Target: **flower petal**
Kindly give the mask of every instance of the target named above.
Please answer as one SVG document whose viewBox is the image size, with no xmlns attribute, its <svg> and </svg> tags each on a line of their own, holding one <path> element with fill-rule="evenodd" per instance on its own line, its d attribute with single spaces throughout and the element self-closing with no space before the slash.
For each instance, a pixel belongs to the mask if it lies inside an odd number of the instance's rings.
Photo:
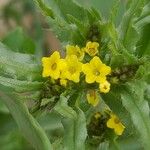
<svg viewBox="0 0 150 150">
<path fill-rule="evenodd" d="M 98 68 L 101 66 L 102 62 L 99 57 L 95 56 L 90 62 L 90 65 L 95 67 Z"/>
<path fill-rule="evenodd" d="M 105 65 L 104 63 L 101 67 L 100 71 L 102 75 L 106 75 L 105 76 L 111 73 L 111 68 L 110 67 Z"/>
<path fill-rule="evenodd" d="M 90 74 L 87 74 L 85 79 L 87 83 L 94 83 L 95 81 L 95 76 L 94 75 L 89 73 Z"/>
<path fill-rule="evenodd" d="M 84 64 L 82 66 L 82 70 L 84 74 L 89 74 L 87 73 L 91 72 L 90 66 L 89 63 Z"/>
<path fill-rule="evenodd" d="M 126 127 L 121 124 L 123 123 L 120 123 L 116 125 L 114 129 L 115 133 L 118 135 L 122 135 L 125 128 Z"/>
<path fill-rule="evenodd" d="M 96 77 L 96 82 L 100 83 L 104 83 L 106 80 L 106 76 L 105 76 L 100 75 Z"/>
<path fill-rule="evenodd" d="M 60 76 L 60 70 L 58 69 L 54 70 L 56 71 L 52 71 L 51 70 L 50 75 L 53 79 L 58 79 Z"/>
<path fill-rule="evenodd" d="M 115 128 L 115 124 L 116 125 L 114 121 L 114 118 L 110 118 L 107 122 L 107 124 L 106 124 L 108 128 L 113 128 L 111 129 Z"/>
</svg>

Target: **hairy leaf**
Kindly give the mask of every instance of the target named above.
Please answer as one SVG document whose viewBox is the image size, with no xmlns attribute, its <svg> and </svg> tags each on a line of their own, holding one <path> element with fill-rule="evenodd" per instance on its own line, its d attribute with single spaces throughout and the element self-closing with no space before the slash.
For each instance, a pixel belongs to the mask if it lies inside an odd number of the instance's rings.
<svg viewBox="0 0 150 150">
<path fill-rule="evenodd" d="M 135 27 L 134 26 L 134 21 L 136 16 L 138 15 L 139 11 L 140 8 L 144 6 L 143 5 L 144 2 L 140 0 L 133 0 L 131 3 L 129 8 L 125 13 L 119 28 L 120 38 L 123 43 L 124 47 L 131 53 L 134 53 L 136 49 L 136 44 L 139 39 L 138 33 Z"/>
<path fill-rule="evenodd" d="M 0 84 L 4 85 L 5 86 L 13 88 L 16 92 L 22 92 L 33 91 L 40 90 L 42 86 L 42 82 L 34 81 L 35 82 L 27 81 L 22 81 L 14 79 L 8 78 L 7 78 L 0 76 Z"/>
<path fill-rule="evenodd" d="M 60 10 L 62 15 L 67 22 L 67 15 L 69 14 L 78 19 L 81 21 L 84 21 L 82 20 L 87 21 L 85 20 L 86 18 L 86 12 L 83 7 L 79 6 L 76 2 L 75 4 L 75 1 L 71 0 L 64 0 L 66 1 L 59 0 L 55 0 L 55 1 L 58 6 Z"/>
<path fill-rule="evenodd" d="M 0 44 L 0 74 L 7 77 L 22 80 L 31 80 L 29 81 L 37 80 L 41 80 L 41 67 L 37 62 L 37 61 L 33 55 L 23 54 L 11 51 L 10 49 L 1 43 Z"/>
<path fill-rule="evenodd" d="M 55 17 L 55 16 L 51 8 L 48 7 L 43 1 L 44 0 L 34 0 L 37 4 L 38 6 L 42 11 L 45 16 L 48 16 L 54 19 Z"/>
<path fill-rule="evenodd" d="M 142 27 L 150 23 L 150 1 L 148 4 L 143 7 L 140 17 L 136 19 L 135 24 L 135 25 L 139 31 L 141 28 L 144 28 Z"/>
<path fill-rule="evenodd" d="M 85 142 L 87 134 L 86 127 L 86 120 L 84 114 L 81 109 L 77 108 L 74 110 L 70 107 L 67 104 L 67 98 L 66 98 L 62 96 L 61 95 L 60 102 L 56 105 L 55 110 L 63 116 L 62 123 L 64 127 L 65 132 L 64 139 L 64 149 L 67 150 L 80 150 L 78 149 L 84 150 L 85 148 Z"/>
<path fill-rule="evenodd" d="M 30 37 L 26 36 L 23 31 L 21 27 L 20 29 L 19 27 L 17 28 L 13 31 L 8 34 L 2 41 L 5 45 L 6 45 L 12 50 L 16 52 L 25 53 L 34 54 L 35 52 L 35 45 L 33 41 Z"/>
<path fill-rule="evenodd" d="M 141 81 L 134 81 L 136 82 L 128 83 L 124 88 L 121 94 L 122 102 L 124 106 L 129 112 L 131 116 L 131 118 L 135 126 L 135 127 L 138 131 L 140 135 L 142 143 L 143 143 L 143 147 L 148 150 L 150 149 L 150 145 L 149 141 L 150 137 L 150 124 L 149 111 L 149 107 L 148 103 L 144 98 L 144 93 L 146 85 L 145 82 Z"/>
<path fill-rule="evenodd" d="M 4 87 L 4 86 L 0 84 L 0 94 L 1 98 L 5 104 L 8 108 L 10 112 L 14 118 L 16 122 L 22 133 L 25 137 L 33 146 L 34 147 L 38 150 L 51 150 L 52 148 L 50 142 L 45 133 L 38 123 L 32 116 L 29 112 L 25 104 L 21 101 L 15 98 L 14 94 L 13 93 L 13 89 Z"/>
<path fill-rule="evenodd" d="M 68 99 L 63 96 L 61 96 L 60 99 L 54 109 L 63 116 L 71 119 L 77 118 L 77 116 L 75 112 L 72 108 L 67 105 L 67 101 Z"/>
</svg>

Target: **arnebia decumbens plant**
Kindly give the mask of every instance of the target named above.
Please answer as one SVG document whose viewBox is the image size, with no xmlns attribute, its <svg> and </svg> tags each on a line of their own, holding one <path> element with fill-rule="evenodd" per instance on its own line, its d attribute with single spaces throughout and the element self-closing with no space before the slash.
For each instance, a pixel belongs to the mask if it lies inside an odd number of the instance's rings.
<svg viewBox="0 0 150 150">
<path fill-rule="evenodd" d="M 25 138 L 31 143 L 35 149 L 40 150 L 121 150 L 134 150 L 141 149 L 150 150 L 150 120 L 149 113 L 150 91 L 150 40 L 148 34 L 150 26 L 150 4 L 149 0 L 130 0 L 125 2 L 125 10 L 120 20 L 116 24 L 116 18 L 118 9 L 121 4 L 118 0 L 115 1 L 109 17 L 105 17 L 93 7 L 85 7 L 72 0 L 52 0 L 50 1 L 34 0 L 37 7 L 43 14 L 50 28 L 56 35 L 62 44 L 62 50 L 55 51 L 47 56 L 43 56 L 40 61 L 33 55 L 13 52 L 0 42 L 0 99 L 5 103 L 20 129 Z M 53 118 L 49 117 L 49 123 L 47 126 L 51 129 L 49 133 L 37 121 L 38 116 L 43 117 L 48 114 L 53 114 Z M 96 2 L 100 5 L 100 1 Z"/>
</svg>

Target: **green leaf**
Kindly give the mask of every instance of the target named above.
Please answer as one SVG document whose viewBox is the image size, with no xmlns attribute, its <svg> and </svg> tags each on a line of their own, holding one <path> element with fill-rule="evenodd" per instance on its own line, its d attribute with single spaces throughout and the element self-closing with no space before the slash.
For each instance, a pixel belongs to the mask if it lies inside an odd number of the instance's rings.
<svg viewBox="0 0 150 150">
<path fill-rule="evenodd" d="M 139 8 L 143 3 L 143 1 L 139 0 L 132 0 L 129 8 L 125 13 L 123 19 L 122 17 L 122 21 L 120 25 L 120 39 L 124 42 L 126 39 L 126 35 L 128 34 L 128 30 L 129 30 L 134 17 L 135 17 L 135 15 L 137 12 Z"/>
<path fill-rule="evenodd" d="M 45 16 L 48 16 L 52 18 L 53 20 L 55 17 L 55 16 L 51 8 L 47 7 L 47 5 L 42 1 L 44 0 L 34 0 L 39 8 L 40 8 Z"/>
<path fill-rule="evenodd" d="M 69 44 L 67 43 L 72 44 L 84 45 L 83 44 L 85 40 L 85 38 L 86 30 L 87 30 L 83 24 L 82 23 L 82 22 L 70 15 L 67 15 L 68 20 L 69 24 L 60 17 L 56 18 L 55 20 L 49 19 L 48 21 L 51 27 L 51 31 L 52 29 L 53 31 L 60 40 L 62 42 L 63 46 Z M 73 32 L 70 32 L 71 31 Z"/>
<path fill-rule="evenodd" d="M 102 142 L 101 144 L 100 142 L 99 149 L 102 150 L 109 150 L 109 143 L 107 142 Z"/>
<path fill-rule="evenodd" d="M 121 94 L 122 102 L 124 106 L 130 114 L 131 116 L 131 118 L 135 127 L 138 131 L 140 135 L 141 141 L 143 145 L 144 148 L 148 150 L 150 149 L 150 145 L 149 141 L 150 137 L 150 124 L 149 111 L 149 107 L 148 103 L 144 98 L 144 93 L 146 86 L 145 82 L 141 81 L 134 81 L 136 82 L 128 83 L 123 89 Z"/>
<path fill-rule="evenodd" d="M 83 0 L 84 2 L 84 6 L 83 4 L 84 8 L 87 4 L 88 8 L 91 7 L 93 7 L 98 10 L 99 14 L 101 12 L 103 17 L 106 18 L 108 18 L 109 15 L 112 7 L 113 5 L 114 0 L 109 1 L 111 0 L 104 0 L 106 1 L 101 0 L 97 1 L 97 0 L 90 1 L 92 0 Z"/>
<path fill-rule="evenodd" d="M 19 131 L 15 122 L 11 115 L 11 114 L 0 113 L 0 142 L 1 150 L 25 150 L 29 149 L 32 150 L 32 148 L 30 144 L 26 141 Z M 1 104 L 1 100 L 0 102 Z"/>
<path fill-rule="evenodd" d="M 38 64 L 36 59 L 35 56 L 26 54 L 17 53 L 12 51 L 7 47 L 1 43 L 0 44 L 0 75 L 11 78 L 22 80 L 34 81 L 37 80 L 42 80 L 41 73 L 41 66 Z"/>
<path fill-rule="evenodd" d="M 99 21 L 99 16 L 96 10 L 95 9 L 87 10 L 83 7 L 82 7 L 74 1 L 70 0 L 65 1 L 57 0 L 48 1 L 46 0 L 44 4 L 50 6 L 55 13 L 56 15 L 55 19 L 47 18 L 51 28 L 58 38 L 61 40 L 62 44 L 75 44 L 73 45 L 79 44 L 77 45 L 82 46 L 85 44 L 86 40 L 87 33 L 89 26 L 89 21 L 92 20 L 91 23 L 92 24 L 93 24 L 93 20 Z M 91 16 L 90 17 L 90 18 L 87 17 Z M 84 22 L 83 20 L 84 18 Z M 73 32 L 70 32 L 71 31 Z"/>
<path fill-rule="evenodd" d="M 22 29 L 22 28 L 19 27 L 17 28 L 13 31 L 8 34 L 2 41 L 2 42 L 10 48 L 11 48 L 11 50 L 16 52 L 25 53 L 34 54 L 35 52 L 35 45 L 32 39 L 26 35 L 24 33 Z"/>
<path fill-rule="evenodd" d="M 139 66 L 139 68 L 136 73 L 135 75 L 135 79 L 142 80 L 146 81 L 149 85 L 150 83 L 150 63 L 149 58 L 143 65 Z"/>
<path fill-rule="evenodd" d="M 34 147 L 38 150 L 52 150 L 52 148 L 50 142 L 45 133 L 38 123 L 32 116 L 29 112 L 25 104 L 21 101 L 15 98 L 14 94 L 13 93 L 13 89 L 4 87 L 4 86 L 0 84 L 0 94 L 1 98 L 5 104 L 8 108 L 10 112 L 15 120 L 18 126 L 22 133 L 25 137 L 33 146 Z"/>
<path fill-rule="evenodd" d="M 66 1 L 59 0 L 55 0 L 55 1 L 58 6 L 60 10 L 62 15 L 67 22 L 68 20 L 67 16 L 68 14 L 71 15 L 77 19 L 79 19 L 81 21 L 87 21 L 85 20 L 86 18 L 86 13 L 85 9 L 75 2 L 76 1 L 70 0 L 64 0 Z"/>
<path fill-rule="evenodd" d="M 150 24 L 150 1 L 148 4 L 143 7 L 140 17 L 136 19 L 135 23 L 135 27 L 136 26 L 138 30 L 142 30 L 140 29 L 143 28 L 145 25 Z"/>
<path fill-rule="evenodd" d="M 137 52 L 136 52 L 139 57 L 146 56 L 150 56 L 150 40 L 149 36 L 150 34 L 150 24 L 149 24 L 145 26 L 144 27 L 144 28 L 141 34 L 141 38 L 137 45 Z"/>
<path fill-rule="evenodd" d="M 89 18 L 89 24 L 94 24 L 92 23 L 99 22 L 102 18 L 100 12 L 99 12 L 93 7 L 91 7 L 91 8 L 87 10 L 88 20 Z"/>
<path fill-rule="evenodd" d="M 34 81 L 35 82 L 27 81 L 22 81 L 14 79 L 8 78 L 1 76 L 0 77 L 0 84 L 6 87 L 11 88 L 16 92 L 17 93 L 15 93 L 17 97 L 21 100 L 37 100 L 35 101 L 39 100 L 40 96 L 43 83 L 42 82 Z"/>
<path fill-rule="evenodd" d="M 69 99 L 65 98 L 67 97 L 61 96 L 59 101 L 57 103 L 54 109 L 63 116 L 71 119 L 77 118 L 77 114 L 76 113 L 72 108 L 67 105 L 67 100 Z"/>
<path fill-rule="evenodd" d="M 67 150 L 80 150 L 78 149 L 84 150 L 85 148 L 85 141 L 87 136 L 86 125 L 86 121 L 85 116 L 82 110 L 78 108 L 77 108 L 74 110 L 70 107 L 67 105 L 67 98 L 61 96 L 59 101 L 55 108 L 55 110 L 63 116 L 62 123 L 64 127 L 65 132 L 64 137 L 64 149 Z"/>
<path fill-rule="evenodd" d="M 86 119 L 84 113 L 81 109 L 78 108 L 76 111 L 78 116 L 76 121 L 75 122 L 75 134 L 74 132 L 75 136 L 75 150 L 82 149 L 86 148 L 85 147 L 85 141 L 87 136 L 86 123 Z"/>
<path fill-rule="evenodd" d="M 0 84 L 4 85 L 5 86 L 13 88 L 16 92 L 25 92 L 32 91 L 36 91 L 41 89 L 43 84 L 42 82 L 34 81 L 35 82 L 29 81 L 22 81 L 14 79 L 8 78 L 7 78 L 0 76 Z"/>
<path fill-rule="evenodd" d="M 144 2 L 140 0 L 133 0 L 130 5 L 129 9 L 126 11 L 122 20 L 119 28 L 120 38 L 124 46 L 130 53 L 134 53 L 136 49 L 136 44 L 139 39 L 139 36 L 137 31 L 134 25 L 134 22 L 135 18 L 138 14 L 141 7 L 143 7 L 143 4 Z"/>
<path fill-rule="evenodd" d="M 73 30 L 74 30 L 72 26 L 66 23 L 62 18 L 59 17 L 54 20 L 52 19 L 48 19 L 48 22 L 51 27 L 51 29 L 56 35 L 58 39 L 59 37 L 59 39 L 62 43 L 64 42 L 66 46 L 66 43 L 68 43 L 68 41 L 72 39 L 72 33 L 69 32 Z"/>
<path fill-rule="evenodd" d="M 148 3 L 143 8 L 141 14 L 135 21 L 135 25 L 136 29 L 138 32 L 141 31 L 141 38 L 137 46 L 137 53 L 141 58 L 141 56 L 145 56 L 148 55 L 149 57 L 150 51 L 149 52 L 150 46 L 150 42 L 149 38 L 150 30 L 150 2 Z"/>
<path fill-rule="evenodd" d="M 34 150 L 33 149 L 29 144 L 28 142 L 24 140 L 23 136 L 21 135 L 19 131 L 13 128 L 12 129 L 7 131 L 10 131 L 6 134 L 0 136 L 0 140 L 1 150 L 28 150 L 26 149 L 30 150 Z M 7 122 L 8 124 L 11 122 Z"/>
<path fill-rule="evenodd" d="M 111 60 L 110 64 L 112 68 L 120 67 L 125 64 L 125 57 L 121 54 L 117 54 L 113 55 L 113 57 L 111 59 Z"/>
<path fill-rule="evenodd" d="M 55 112 L 51 111 L 53 112 L 47 113 L 47 112 L 42 115 L 37 116 L 37 119 L 40 124 L 43 128 L 43 129 L 48 131 L 48 132 L 52 131 L 52 132 L 57 130 L 58 132 L 58 128 L 59 129 L 63 130 L 63 125 L 62 127 L 61 119 L 60 115 Z M 62 131 L 58 133 L 59 134 L 61 134 Z M 50 134 L 50 136 L 53 136 L 53 134 Z M 55 134 L 54 136 L 56 136 Z"/>
<path fill-rule="evenodd" d="M 82 23 L 82 22 L 71 15 L 67 15 L 68 19 L 70 23 L 76 25 L 76 26 L 78 30 L 78 31 L 76 30 L 77 33 L 79 31 L 78 36 L 78 38 L 81 38 L 82 43 L 85 39 L 87 33 L 87 29 L 85 28 L 85 24 Z M 75 39 L 74 38 L 74 40 L 75 40 Z"/>
<path fill-rule="evenodd" d="M 121 45 L 121 41 L 120 41 L 118 32 L 115 26 L 112 22 L 107 22 L 107 23 L 103 25 L 103 35 L 104 37 L 109 39 L 109 43 L 108 44 L 106 43 L 108 47 L 111 52 L 110 54 L 111 56 L 110 61 L 110 65 L 113 67 L 111 68 L 119 67 L 123 65 L 127 65 L 136 63 L 137 62 L 137 58 L 126 49 L 122 43 Z M 101 50 L 106 51 L 106 47 L 105 49 L 103 49 Z M 104 34 L 107 33 L 106 35 Z"/>
<path fill-rule="evenodd" d="M 0 100 L 0 113 L 10 114 L 9 113 L 9 112 L 7 108 L 4 103 Z"/>
<path fill-rule="evenodd" d="M 132 137 L 128 137 L 121 139 L 121 137 L 118 141 L 119 146 L 121 150 L 131 150 L 129 149 L 134 150 L 138 150 L 143 149 L 143 148 L 139 139 L 138 136 L 130 136 Z"/>
<path fill-rule="evenodd" d="M 74 150 L 78 150 L 80 149 L 84 150 L 85 148 L 85 142 L 87 134 L 86 127 L 86 123 L 84 114 L 79 108 L 78 110 L 78 118 L 74 120 L 66 118 L 62 120 L 62 121 L 64 128 L 65 132 L 64 139 L 64 147 L 66 150 L 70 150 L 70 149 Z"/>
<path fill-rule="evenodd" d="M 119 85 L 115 86 L 112 85 L 111 87 L 111 91 L 107 94 L 103 94 L 102 97 L 105 102 L 109 107 L 112 111 L 113 112 L 116 114 L 124 125 L 126 127 L 122 138 L 126 138 L 124 139 L 131 137 L 134 133 L 135 135 L 134 127 L 129 114 L 127 110 L 126 110 L 122 104 L 120 93 L 121 93 L 121 87 Z"/>
<path fill-rule="evenodd" d="M 42 101 L 40 105 L 42 108 L 42 106 L 46 106 L 48 103 L 53 102 L 54 102 L 55 98 L 56 97 L 53 97 L 49 99 L 47 98 L 42 99 Z"/>
</svg>

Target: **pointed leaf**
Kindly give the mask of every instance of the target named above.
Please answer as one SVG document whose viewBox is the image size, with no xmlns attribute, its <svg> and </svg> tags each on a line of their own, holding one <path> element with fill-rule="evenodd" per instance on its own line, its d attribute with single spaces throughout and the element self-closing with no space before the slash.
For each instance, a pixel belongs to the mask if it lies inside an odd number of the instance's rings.
<svg viewBox="0 0 150 150">
<path fill-rule="evenodd" d="M 25 137 L 33 146 L 34 147 L 38 150 L 52 150 L 52 148 L 49 140 L 45 133 L 38 123 L 29 112 L 25 104 L 21 101 L 17 99 L 16 99 L 13 93 L 13 89 L 4 87 L 4 86 L 0 84 L 0 95 L 3 101 L 8 108 L 10 112 L 14 118 L 16 122 L 22 133 Z"/>
<path fill-rule="evenodd" d="M 2 41 L 2 42 L 14 51 L 16 52 L 25 53 L 34 54 L 35 52 L 35 45 L 32 39 L 26 35 L 25 34 L 22 29 L 23 28 L 19 28 L 19 27 L 17 28 L 13 31 L 8 34 Z"/>
<path fill-rule="evenodd" d="M 41 67 L 37 62 L 36 58 L 32 55 L 24 54 L 11 51 L 10 49 L 0 42 L 0 73 L 2 76 L 6 76 L 12 78 L 23 80 L 31 80 L 29 81 L 36 80 L 41 80 Z"/>
<path fill-rule="evenodd" d="M 85 142 L 87 134 L 86 127 L 86 121 L 85 116 L 82 110 L 78 108 L 74 110 L 70 107 L 67 104 L 67 98 L 66 98 L 62 96 L 61 97 L 55 108 L 55 110 L 63 116 L 62 123 L 64 127 L 65 132 L 64 135 L 64 149 L 67 150 L 80 150 L 78 149 L 84 150 L 85 148 Z"/>
<path fill-rule="evenodd" d="M 150 112 L 148 103 L 144 98 L 144 93 L 146 85 L 143 81 L 135 81 L 137 82 L 129 83 L 124 87 L 124 89 L 121 94 L 122 102 L 124 106 L 129 112 L 131 116 L 131 118 L 135 127 L 138 131 L 140 135 L 142 143 L 143 143 L 143 147 L 147 150 L 149 150 L 150 149 L 150 145 L 149 141 L 150 137 L 150 123 L 149 112 Z"/>
<path fill-rule="evenodd" d="M 133 0 L 130 5 L 129 9 L 125 12 L 124 16 L 120 25 L 119 31 L 120 35 L 120 38 L 123 43 L 124 47 L 131 53 L 134 53 L 136 49 L 136 44 L 139 39 L 138 33 L 135 27 L 134 26 L 134 22 L 135 18 L 138 14 L 140 8 L 143 7 L 143 1 L 139 0 Z"/>
<path fill-rule="evenodd" d="M 46 16 L 48 16 L 52 18 L 53 20 L 55 17 L 55 16 L 51 8 L 48 7 L 43 1 L 44 0 L 34 0 L 39 8 L 41 9 L 43 14 Z"/>
<path fill-rule="evenodd" d="M 144 28 L 142 27 L 150 23 L 150 1 L 148 4 L 143 7 L 140 17 L 136 19 L 138 20 L 135 21 L 135 25 L 139 31 L 141 28 Z"/>
<path fill-rule="evenodd" d="M 76 1 L 70 0 L 64 0 L 66 1 L 59 0 L 55 0 L 55 1 L 59 8 L 61 12 L 61 13 L 66 20 L 67 22 L 67 15 L 69 14 L 78 19 L 81 21 L 82 21 L 86 18 L 86 14 L 85 9 L 75 2 Z"/>
</svg>

